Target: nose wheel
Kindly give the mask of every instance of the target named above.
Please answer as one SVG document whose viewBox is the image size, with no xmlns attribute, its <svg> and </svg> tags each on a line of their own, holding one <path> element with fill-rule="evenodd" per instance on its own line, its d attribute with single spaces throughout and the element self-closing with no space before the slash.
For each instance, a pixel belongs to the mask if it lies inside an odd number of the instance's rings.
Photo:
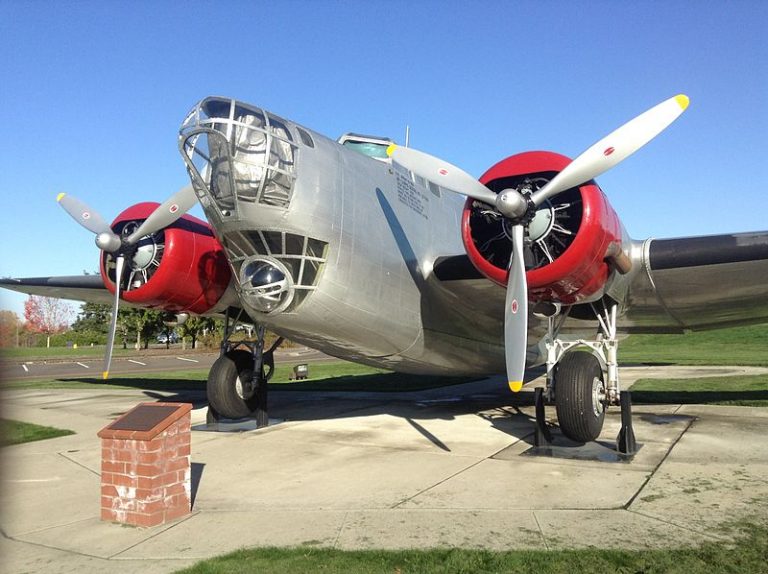
<svg viewBox="0 0 768 574">
<path fill-rule="evenodd" d="M 257 340 L 253 341 L 239 341 L 233 344 L 229 339 L 234 330 L 237 319 L 230 325 L 230 318 L 228 313 L 224 340 L 222 344 L 222 354 L 214 363 L 209 373 L 206 390 L 209 405 L 207 419 L 209 424 L 217 422 L 220 418 L 237 419 L 255 417 L 259 428 L 269 425 L 268 408 L 268 382 L 274 371 L 274 351 L 284 340 L 279 337 L 268 350 L 264 350 L 265 326 L 256 325 Z"/>
</svg>

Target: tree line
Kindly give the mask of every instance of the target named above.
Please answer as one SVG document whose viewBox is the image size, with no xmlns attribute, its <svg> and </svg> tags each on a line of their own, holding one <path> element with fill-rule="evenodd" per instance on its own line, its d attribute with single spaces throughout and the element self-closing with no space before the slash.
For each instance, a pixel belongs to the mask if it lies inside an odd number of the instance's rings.
<svg viewBox="0 0 768 574">
<path fill-rule="evenodd" d="M 77 313 L 71 303 L 59 299 L 30 295 L 25 304 L 24 319 L 19 318 L 15 312 L 4 310 L 0 312 L 0 347 L 37 346 L 65 346 L 72 345 L 85 346 L 106 344 L 111 313 L 110 305 L 94 303 L 83 303 Z M 138 349 L 147 348 L 154 337 L 161 333 L 170 333 L 171 329 L 164 324 L 165 313 L 158 310 L 123 307 L 118 312 L 115 344 Z M 208 317 L 190 316 L 187 321 L 173 328 L 184 343 L 196 348 L 201 338 L 206 339 L 210 338 L 212 347 L 218 346 L 223 334 L 223 320 Z"/>
</svg>

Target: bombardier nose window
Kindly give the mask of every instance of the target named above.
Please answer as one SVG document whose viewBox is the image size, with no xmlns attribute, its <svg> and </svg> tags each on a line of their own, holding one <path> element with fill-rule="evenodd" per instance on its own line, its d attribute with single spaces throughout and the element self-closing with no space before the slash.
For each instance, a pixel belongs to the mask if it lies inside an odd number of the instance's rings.
<svg viewBox="0 0 768 574">
<path fill-rule="evenodd" d="M 206 98 L 191 111 L 179 132 L 184 156 L 199 196 L 207 189 L 223 216 L 236 215 L 240 203 L 257 203 L 282 208 L 289 207 L 296 175 L 298 148 L 285 121 L 258 108 L 232 100 L 217 98 Z"/>
</svg>

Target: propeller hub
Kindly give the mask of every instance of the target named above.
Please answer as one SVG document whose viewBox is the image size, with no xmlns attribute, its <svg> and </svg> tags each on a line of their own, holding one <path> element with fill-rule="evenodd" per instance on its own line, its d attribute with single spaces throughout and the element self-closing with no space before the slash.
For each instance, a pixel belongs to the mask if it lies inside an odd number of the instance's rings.
<svg viewBox="0 0 768 574">
<path fill-rule="evenodd" d="M 524 216 L 528 210 L 529 205 L 527 199 L 515 189 L 505 189 L 498 194 L 495 202 L 497 210 L 504 216 L 511 219 L 518 219 Z"/>
<path fill-rule="evenodd" d="M 116 253 L 120 248 L 122 243 L 120 239 L 116 234 L 106 231 L 96 234 L 95 242 L 99 249 L 108 253 Z"/>
</svg>

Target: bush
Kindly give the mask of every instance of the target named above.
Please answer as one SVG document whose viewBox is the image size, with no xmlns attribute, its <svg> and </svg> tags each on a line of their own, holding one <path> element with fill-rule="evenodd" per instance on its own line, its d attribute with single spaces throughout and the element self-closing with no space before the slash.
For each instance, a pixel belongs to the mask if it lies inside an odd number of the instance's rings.
<svg viewBox="0 0 768 574">
<path fill-rule="evenodd" d="M 106 335 L 95 332 L 80 332 L 68 331 L 68 332 L 52 335 L 50 339 L 50 347 L 65 347 L 71 344 L 76 344 L 80 347 L 94 345 L 106 345 Z M 36 347 L 46 347 L 47 337 L 44 333 L 37 336 Z"/>
</svg>

